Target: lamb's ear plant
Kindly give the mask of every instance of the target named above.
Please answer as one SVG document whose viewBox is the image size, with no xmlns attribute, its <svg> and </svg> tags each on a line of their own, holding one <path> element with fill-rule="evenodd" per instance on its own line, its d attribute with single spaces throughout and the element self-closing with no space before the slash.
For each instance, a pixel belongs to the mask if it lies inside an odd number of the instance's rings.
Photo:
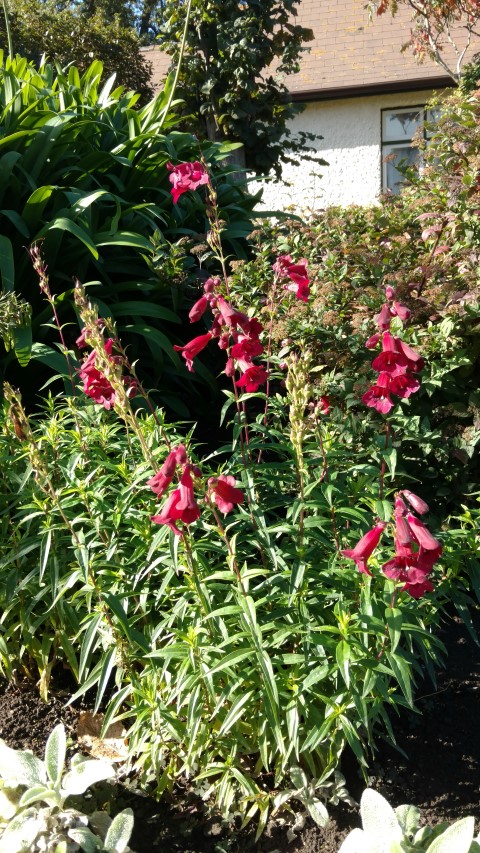
<svg viewBox="0 0 480 853">
<path fill-rule="evenodd" d="M 127 808 L 111 820 L 106 812 L 97 811 L 89 815 L 66 803 L 69 797 L 83 795 L 94 783 L 115 778 L 116 772 L 111 763 L 105 760 L 90 759 L 78 754 L 72 758 L 69 771 L 65 767 L 67 742 L 64 724 L 58 724 L 49 736 L 43 761 L 27 750 L 13 750 L 0 739 L 0 853 L 34 853 L 38 851 L 65 853 L 81 850 L 87 853 L 128 853 L 128 844 L 133 827 L 133 812 Z"/>
<path fill-rule="evenodd" d="M 478 853 L 480 849 L 480 837 L 474 838 L 474 817 L 468 817 L 461 819 L 450 825 L 442 823 L 433 828 L 428 826 L 420 826 L 420 810 L 413 805 L 402 805 L 393 809 L 384 797 L 373 789 L 367 788 L 362 795 L 360 808 L 363 829 L 356 828 L 349 833 L 340 848 L 339 853 L 414 853 L 414 851 L 425 851 L 425 853 Z"/>
</svg>

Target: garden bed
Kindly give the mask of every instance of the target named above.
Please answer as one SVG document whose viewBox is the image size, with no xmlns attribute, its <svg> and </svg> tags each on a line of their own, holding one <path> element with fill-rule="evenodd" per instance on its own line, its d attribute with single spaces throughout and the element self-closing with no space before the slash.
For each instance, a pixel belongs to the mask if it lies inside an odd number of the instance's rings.
<svg viewBox="0 0 480 853">
<path fill-rule="evenodd" d="M 434 825 L 444 820 L 450 822 L 468 815 L 479 815 L 480 730 L 477 724 L 480 683 L 480 648 L 473 643 L 460 620 L 454 619 L 443 637 L 448 649 L 447 668 L 439 674 L 436 690 L 427 682 L 420 687 L 418 705 L 421 715 L 406 712 L 395 722 L 398 744 L 407 757 L 386 745 L 381 748 L 371 768 L 370 783 L 387 798 L 393 806 L 408 802 L 418 806 L 426 823 Z M 271 853 L 275 850 L 310 853 L 335 853 L 348 830 L 359 823 L 356 811 L 346 806 L 330 809 L 332 820 L 325 829 L 319 829 L 309 820 L 293 842 L 287 842 L 285 826 L 271 827 L 256 846 L 251 834 L 241 833 L 233 837 L 227 837 L 220 821 L 209 818 L 192 791 L 178 788 L 172 801 L 157 802 L 150 797 L 123 790 L 116 792 L 115 809 L 129 805 L 135 810 L 136 824 L 131 844 L 136 853 L 153 853 L 166 850 L 187 853 L 215 853 L 253 850 Z M 47 736 L 58 722 L 63 721 L 69 734 L 75 736 L 78 710 L 64 706 L 65 697 L 59 692 L 45 706 L 33 684 L 24 681 L 18 684 L 2 684 L 0 696 L 0 733 L 10 747 L 30 748 L 41 756 Z M 344 769 L 351 794 L 358 799 L 363 786 L 354 765 L 346 760 Z"/>
</svg>

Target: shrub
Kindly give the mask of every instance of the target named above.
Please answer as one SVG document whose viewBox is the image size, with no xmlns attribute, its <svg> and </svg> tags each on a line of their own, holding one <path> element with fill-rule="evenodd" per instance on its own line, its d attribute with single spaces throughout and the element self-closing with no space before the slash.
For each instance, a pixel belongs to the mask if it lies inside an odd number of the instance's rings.
<svg viewBox="0 0 480 853">
<path fill-rule="evenodd" d="M 3 440 L 6 542 L 2 566 L 3 633 L 0 650 L 6 674 L 16 665 L 38 668 L 44 693 L 57 660 L 66 661 L 80 684 L 76 697 L 95 687 L 97 708 L 106 701 L 105 726 L 118 716 L 130 719 L 130 751 L 145 781 L 154 779 L 159 793 L 185 774 L 215 800 L 225 816 L 239 809 L 246 821 L 257 814 L 260 832 L 271 810 L 296 797 L 320 823 L 326 820 L 324 801 L 342 793 L 342 780 L 335 773 L 347 742 L 363 766 L 381 728 L 393 739 L 390 713 L 412 704 L 416 679 L 440 662 L 444 648 L 434 633 L 452 586 L 448 567 L 431 572 L 443 549 L 397 495 L 393 514 L 394 465 L 358 469 L 326 400 L 317 405 L 309 350 L 277 356 L 267 333 L 295 299 L 308 300 L 309 283 L 306 265 L 281 256 L 276 263 L 269 297 L 265 365 L 253 362 L 263 352 L 259 319 L 244 312 L 227 279 L 209 279 L 190 316 L 193 323 L 203 322 L 210 308 L 214 324 L 179 349 L 189 368 L 195 369 L 197 354 L 212 341 L 228 351 L 227 375 L 239 376 L 228 393 L 221 419 L 232 417 L 233 445 L 221 447 L 202 461 L 190 434 L 183 445 L 180 431 L 153 409 L 148 415 L 131 409 L 129 363 L 110 323 L 101 321 L 81 289 L 77 289 L 78 310 L 86 327 L 78 344 L 92 348 L 78 374 L 90 404 L 77 397 L 47 401 L 45 414 L 28 420 L 16 392 L 6 386 L 8 403 Z M 422 581 L 412 579 L 408 565 L 397 573 L 399 531 L 405 524 L 420 545 L 410 554 Z M 221 261 L 220 228 L 209 183 L 212 244 Z M 391 558 L 386 539 L 391 526 L 396 532 L 395 558 Z M 412 508 L 423 514 L 423 502 L 413 496 Z M 165 500 L 156 512 L 153 495 Z"/>
<path fill-rule="evenodd" d="M 172 330 L 179 320 L 176 310 L 182 302 L 179 287 L 197 263 L 184 247 L 203 245 L 208 228 L 203 204 L 197 194 L 172 207 L 166 162 L 197 159 L 201 154 L 195 137 L 174 131 L 175 117 L 167 111 L 172 80 L 152 102 L 138 109 L 138 96 L 116 87 L 112 76 L 101 86 L 102 64 L 96 60 L 82 76 L 74 66 L 64 72 L 44 63 L 39 69 L 24 59 L 5 60 L 0 69 L 0 99 L 3 109 L 0 133 L 1 270 L 3 289 L 25 299 L 32 307 L 33 356 L 59 373 L 59 363 L 46 322 L 48 318 L 25 245 L 39 244 L 48 262 L 51 288 L 58 297 L 57 309 L 64 324 L 75 320 L 71 302 L 74 275 L 82 279 L 104 315 L 117 317 L 133 361 L 142 351 L 142 368 L 151 386 L 160 387 L 161 398 L 184 416 L 189 412 L 181 398 L 185 385 L 192 395 L 195 386 L 171 346 Z M 230 152 L 230 145 L 208 144 L 201 153 L 218 177 L 217 192 L 226 243 L 238 255 L 242 256 L 242 241 L 251 228 L 250 218 L 255 202 L 230 172 L 217 165 Z M 31 365 L 28 378 L 15 368 L 13 352 L 2 358 L 4 373 L 32 392 L 37 391 L 43 377 Z M 17 331 L 17 350 L 26 364 L 29 352 L 29 322 Z M 183 247 L 170 247 L 180 239 Z"/>
</svg>

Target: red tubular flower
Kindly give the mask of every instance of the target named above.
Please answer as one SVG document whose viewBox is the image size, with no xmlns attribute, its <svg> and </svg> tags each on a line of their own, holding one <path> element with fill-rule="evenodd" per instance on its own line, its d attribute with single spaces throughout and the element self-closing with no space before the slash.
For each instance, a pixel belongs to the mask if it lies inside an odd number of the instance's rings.
<svg viewBox="0 0 480 853">
<path fill-rule="evenodd" d="M 390 378 L 386 372 L 382 372 L 379 376 L 376 384 L 371 387 L 362 397 L 363 404 L 376 409 L 379 413 L 386 414 L 390 411 L 394 404 L 390 396 L 390 387 L 391 383 Z"/>
<path fill-rule="evenodd" d="M 245 388 L 245 392 L 254 392 L 258 390 L 258 387 L 266 382 L 268 378 L 268 374 L 264 367 L 253 364 L 247 368 L 239 380 L 236 381 L 236 386 Z"/>
<path fill-rule="evenodd" d="M 208 344 L 212 337 L 211 331 L 206 333 L 206 334 L 196 337 L 184 346 L 174 345 L 174 350 L 182 353 L 182 355 L 185 359 L 187 368 L 190 372 L 194 372 L 193 365 L 193 360 Z"/>
<path fill-rule="evenodd" d="M 402 322 L 407 320 L 411 316 L 411 311 L 407 307 L 396 301 L 394 301 L 391 310 L 394 315 L 398 317 Z"/>
<path fill-rule="evenodd" d="M 381 336 L 380 333 L 376 333 L 369 338 L 368 338 L 365 344 L 366 348 L 370 349 L 374 349 L 378 344 L 380 340 Z"/>
<path fill-rule="evenodd" d="M 180 512 L 180 518 L 184 523 L 189 524 L 198 519 L 200 515 L 200 510 L 194 496 L 193 484 L 189 468 L 187 465 L 183 472 L 179 487 L 180 494 L 180 498 L 176 506 L 176 510 Z"/>
<path fill-rule="evenodd" d="M 240 335 L 237 342 L 233 346 L 231 350 L 231 356 L 236 359 L 249 360 L 262 354 L 264 350 L 263 346 L 257 338 L 251 338 L 247 336 Z"/>
<path fill-rule="evenodd" d="M 398 350 L 399 350 L 406 360 L 407 368 L 413 372 L 419 372 L 423 368 L 425 363 L 423 358 L 403 341 L 397 337 L 393 339 Z"/>
<path fill-rule="evenodd" d="M 297 287 L 287 284 L 285 289 L 295 292 L 296 297 L 307 303 L 310 290 L 309 285 L 310 281 L 308 277 L 307 266 L 307 260 L 304 258 L 296 263 L 293 262 L 290 255 L 281 255 L 273 265 L 274 272 L 280 277 L 288 277 Z"/>
<path fill-rule="evenodd" d="M 393 315 L 391 310 L 389 306 L 386 304 L 382 306 L 380 313 L 374 316 L 374 320 L 377 324 L 381 331 L 385 331 L 389 329 L 391 320 Z"/>
<path fill-rule="evenodd" d="M 372 368 L 376 371 L 401 372 L 405 372 L 408 362 L 404 354 L 400 352 L 396 345 L 397 339 L 392 336 L 389 332 L 384 332 L 382 339 L 382 352 L 372 361 Z"/>
<path fill-rule="evenodd" d="M 235 505 L 243 503 L 244 499 L 244 495 L 242 491 L 235 487 L 235 477 L 228 475 L 221 475 L 217 478 L 209 478 L 208 483 L 209 489 L 219 510 L 225 515 L 231 511 Z"/>
<path fill-rule="evenodd" d="M 96 366 L 96 353 L 93 349 L 87 357 L 78 372 L 80 378 L 83 382 L 83 387 L 84 393 L 107 410 L 109 410 L 115 405 L 116 394 L 111 384 L 105 376 L 100 372 Z M 107 355 L 113 360 L 112 354 L 113 339 L 109 338 L 104 344 Z"/>
<path fill-rule="evenodd" d="M 319 401 L 317 403 L 316 407 L 318 411 L 322 414 L 327 415 L 330 413 L 330 402 L 327 396 L 321 396 Z"/>
<path fill-rule="evenodd" d="M 162 497 L 168 487 L 172 481 L 175 474 L 177 463 L 177 449 L 173 449 L 168 455 L 160 470 L 151 478 L 147 482 L 147 484 L 158 497 Z"/>
<path fill-rule="evenodd" d="M 409 373 L 407 372 L 404 374 L 395 376 L 394 374 L 391 378 L 391 384 L 390 389 L 392 393 L 401 398 L 408 398 L 413 393 L 419 390 L 420 384 L 418 380 Z"/>
<path fill-rule="evenodd" d="M 206 295 L 204 295 L 193 305 L 188 315 L 191 322 L 196 322 L 201 319 L 207 308 L 209 303 L 209 301 Z"/>
<path fill-rule="evenodd" d="M 433 551 L 438 552 L 438 556 L 440 556 L 442 552 L 442 548 L 438 540 L 435 538 L 421 521 L 411 514 L 407 514 L 407 521 L 414 539 L 421 548 L 426 551 Z"/>
<path fill-rule="evenodd" d="M 401 494 L 406 498 L 415 511 L 422 515 L 429 512 L 429 507 L 427 503 L 422 499 L 418 496 L 409 490 L 403 489 Z"/>
<path fill-rule="evenodd" d="M 187 191 L 196 189 L 200 186 L 208 184 L 209 180 L 209 176 L 203 165 L 199 161 L 184 163 L 174 166 L 170 162 L 166 164 L 168 169 L 171 173 L 169 179 L 172 184 L 171 194 L 176 205 L 180 196 Z"/>
<path fill-rule="evenodd" d="M 165 524 L 173 531 L 175 535 L 181 535 L 181 531 L 177 526 L 176 522 L 181 521 L 187 525 L 198 519 L 200 515 L 200 510 L 195 500 L 193 490 L 193 484 L 189 470 L 187 465 L 184 471 L 178 488 L 173 491 L 165 503 L 159 515 L 151 516 L 151 521 L 158 524 Z"/>
<path fill-rule="evenodd" d="M 354 560 L 360 572 L 371 576 L 371 572 L 367 569 L 367 561 L 379 543 L 381 536 L 387 524 L 383 522 L 380 522 L 370 530 L 361 538 L 353 549 L 346 549 L 339 552 L 344 556 Z"/>
</svg>

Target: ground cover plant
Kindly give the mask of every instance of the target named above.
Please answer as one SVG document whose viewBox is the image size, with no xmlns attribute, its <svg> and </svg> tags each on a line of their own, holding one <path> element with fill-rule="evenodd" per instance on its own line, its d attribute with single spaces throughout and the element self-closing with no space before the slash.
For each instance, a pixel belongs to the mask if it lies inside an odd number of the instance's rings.
<svg viewBox="0 0 480 853">
<path fill-rule="evenodd" d="M 61 661 L 79 682 L 77 697 L 94 688 L 96 709 L 105 706 L 105 725 L 118 717 L 127 721 L 132 762 L 160 794 L 184 775 L 229 818 L 256 819 L 260 833 L 270 812 L 297 800 L 319 824 L 328 818 L 324 803 L 346 795 L 338 768 L 346 743 L 364 768 L 381 732 L 392 738 L 395 713 L 413 705 L 415 684 L 426 670 L 433 675 L 444 648 L 435 631 L 453 601 L 465 615 L 472 578 L 479 588 L 473 549 L 476 534 L 474 496 L 469 493 L 462 519 L 452 534 L 434 503 L 430 524 L 422 481 L 400 454 L 413 403 L 439 367 L 415 332 L 417 318 L 400 293 L 401 283 L 382 273 L 352 352 L 354 358 L 369 338 L 363 392 L 342 409 L 341 376 L 332 374 L 329 386 L 316 339 L 302 312 L 321 298 L 322 276 L 314 283 L 298 237 L 293 244 L 261 247 L 259 259 L 229 275 L 222 243 L 223 227 L 215 188 L 203 158 L 168 166 L 173 210 L 191 198 L 204 199 L 209 223 L 209 245 L 221 274 L 205 279 L 189 315 L 197 334 L 174 347 L 192 373 L 206 347 L 217 347 L 225 356 L 224 373 L 231 383 L 219 418 L 230 425 L 233 441 L 204 451 L 189 425 L 170 423 L 150 401 L 110 318 L 104 318 L 79 281 L 74 292 L 83 329 L 74 352 L 64 345 L 68 394 L 44 399 L 44 411 L 28 418 L 17 391 L 6 383 L 2 448 L 3 550 L 0 575 L 2 607 L 0 654 L 5 675 L 20 667 L 39 676 L 42 693 L 47 696 L 53 669 Z M 32 256 L 50 317 L 63 335 L 41 248 Z M 360 421 L 348 439 L 345 415 L 351 409 L 348 422 Z M 323 275 L 336 267 L 324 257 Z"/>
</svg>

